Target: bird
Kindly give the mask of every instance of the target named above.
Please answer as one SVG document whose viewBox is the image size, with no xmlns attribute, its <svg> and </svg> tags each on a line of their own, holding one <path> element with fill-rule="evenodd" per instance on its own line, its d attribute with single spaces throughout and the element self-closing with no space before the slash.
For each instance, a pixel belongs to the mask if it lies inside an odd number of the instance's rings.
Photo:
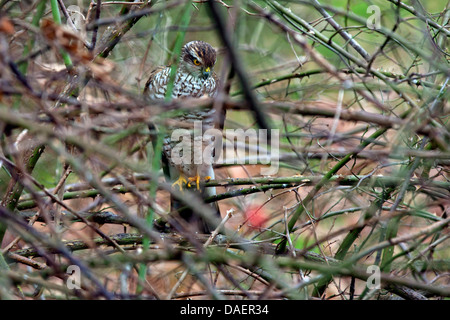
<svg viewBox="0 0 450 320">
<path fill-rule="evenodd" d="M 172 139 L 172 133 L 177 129 L 192 129 L 200 120 L 202 133 L 213 128 L 223 130 L 224 112 L 223 110 L 218 118 L 214 108 L 198 110 L 190 110 L 170 119 L 172 123 L 165 131 L 162 150 L 162 158 L 163 168 L 167 179 L 172 182 L 172 187 L 178 187 L 182 192 L 186 186 L 191 187 L 195 181 L 195 188 L 190 188 L 204 199 L 217 193 L 215 188 L 200 188 L 200 181 L 207 181 L 215 178 L 212 160 L 214 154 L 210 155 L 212 159 L 202 159 L 208 161 L 194 161 L 196 151 L 201 154 L 212 143 L 210 137 L 206 138 L 202 135 L 191 135 L 188 143 L 193 146 L 190 150 L 191 154 L 182 154 L 189 157 L 189 161 L 176 161 L 180 155 L 173 155 L 176 148 L 180 146 L 180 141 Z M 219 86 L 219 79 L 214 70 L 217 55 L 215 49 L 207 42 L 197 40 L 186 43 L 182 48 L 173 82 L 171 97 L 178 100 L 188 98 L 216 97 Z M 145 98 L 151 101 L 160 101 L 166 98 L 173 65 L 156 67 L 150 74 L 143 93 Z M 171 198 L 171 210 L 178 211 L 179 215 L 199 232 L 210 233 L 214 227 L 205 222 L 190 209 Z M 210 204 L 219 219 L 220 213 L 217 202 Z M 150 129 L 157 129 L 153 125 Z"/>
<path fill-rule="evenodd" d="M 172 98 L 176 99 L 181 98 L 199 98 L 205 95 L 213 97 L 217 94 L 219 80 L 213 69 L 216 62 L 216 51 L 211 45 L 203 41 L 191 41 L 184 45 L 182 49 L 177 72 L 175 76 L 172 94 Z M 161 66 L 153 70 L 150 74 L 144 89 L 144 95 L 153 100 L 164 100 L 166 94 L 172 66 Z"/>
</svg>

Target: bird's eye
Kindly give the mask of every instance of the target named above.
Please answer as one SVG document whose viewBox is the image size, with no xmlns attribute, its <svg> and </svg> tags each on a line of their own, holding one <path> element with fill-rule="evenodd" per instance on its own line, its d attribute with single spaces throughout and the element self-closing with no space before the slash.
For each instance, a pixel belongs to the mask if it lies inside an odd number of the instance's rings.
<svg viewBox="0 0 450 320">
<path fill-rule="evenodd" d="M 193 63 L 197 66 L 199 66 L 201 64 L 199 60 L 195 59 L 193 59 Z"/>
</svg>

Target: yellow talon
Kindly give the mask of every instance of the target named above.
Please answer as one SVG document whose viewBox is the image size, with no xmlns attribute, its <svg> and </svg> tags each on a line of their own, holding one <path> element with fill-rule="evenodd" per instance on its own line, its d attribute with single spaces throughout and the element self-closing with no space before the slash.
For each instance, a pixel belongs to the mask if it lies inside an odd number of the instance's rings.
<svg viewBox="0 0 450 320">
<path fill-rule="evenodd" d="M 180 175 L 178 179 L 172 184 L 172 188 L 173 187 L 177 185 L 179 187 L 180 191 L 183 191 L 183 185 L 187 183 L 188 182 L 184 176 L 185 175 Z"/>
<path fill-rule="evenodd" d="M 183 185 L 187 185 L 187 187 L 191 188 L 191 183 L 195 181 L 197 190 L 200 190 L 200 175 L 197 174 L 197 175 L 193 177 L 189 177 L 186 179 L 184 175 L 180 175 L 180 176 L 177 181 L 176 181 L 171 185 L 174 186 L 178 186 L 181 192 L 182 190 L 183 192 Z M 212 179 L 210 176 L 207 176 L 203 179 L 207 182 Z"/>
<path fill-rule="evenodd" d="M 197 173 L 197 175 L 193 177 L 189 177 L 188 180 L 189 180 L 188 185 L 188 187 L 191 187 L 191 182 L 195 181 L 196 183 L 197 190 L 201 189 L 199 187 L 200 177 Z"/>
</svg>

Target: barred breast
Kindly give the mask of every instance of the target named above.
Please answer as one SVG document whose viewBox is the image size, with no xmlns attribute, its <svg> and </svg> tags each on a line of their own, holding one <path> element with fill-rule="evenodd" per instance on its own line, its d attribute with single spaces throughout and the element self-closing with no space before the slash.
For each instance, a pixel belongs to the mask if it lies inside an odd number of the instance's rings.
<svg viewBox="0 0 450 320">
<path fill-rule="evenodd" d="M 179 98 L 184 98 L 188 97 L 199 98 L 205 95 L 213 97 L 216 95 L 217 83 L 217 77 L 214 73 L 208 79 L 204 80 L 187 73 L 177 73 L 174 80 L 174 85 L 172 93 L 172 98 L 176 99 Z M 157 69 L 151 74 L 144 90 L 144 94 L 151 100 L 163 100 L 165 97 L 170 77 L 170 67 L 163 67 Z"/>
</svg>

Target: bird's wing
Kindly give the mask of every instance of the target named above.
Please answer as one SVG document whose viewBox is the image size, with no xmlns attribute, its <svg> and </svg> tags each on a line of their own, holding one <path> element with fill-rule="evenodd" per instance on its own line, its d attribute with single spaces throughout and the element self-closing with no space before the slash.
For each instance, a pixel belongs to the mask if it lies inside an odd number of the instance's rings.
<svg viewBox="0 0 450 320">
<path fill-rule="evenodd" d="M 149 78 L 146 83 L 144 89 L 143 93 L 145 97 L 149 97 L 157 92 L 155 91 L 156 85 L 155 80 L 157 74 L 163 71 L 169 67 L 163 66 L 161 66 L 156 68 L 150 73 Z"/>
</svg>

